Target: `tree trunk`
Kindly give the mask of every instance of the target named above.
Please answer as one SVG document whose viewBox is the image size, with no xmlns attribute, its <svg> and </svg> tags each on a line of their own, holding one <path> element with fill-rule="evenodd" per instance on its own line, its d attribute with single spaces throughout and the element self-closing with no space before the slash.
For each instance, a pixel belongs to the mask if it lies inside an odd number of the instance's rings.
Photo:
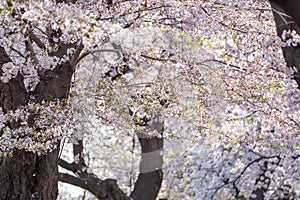
<svg viewBox="0 0 300 200">
<path fill-rule="evenodd" d="M 163 138 L 154 137 L 150 138 L 141 137 L 138 133 L 139 139 L 141 146 L 142 152 L 142 156 L 140 164 L 140 172 L 133 191 L 130 197 L 136 200 L 141 200 L 139 199 L 148 200 L 155 200 L 157 196 L 160 189 L 163 177 L 162 167 L 163 161 L 162 157 L 163 145 Z"/>
<path fill-rule="evenodd" d="M 13 157 L 3 159 L 0 166 L 0 200 L 11 200 L 16 199 L 20 200 L 37 199 L 44 199 L 55 200 L 58 194 L 57 179 L 58 170 L 57 165 L 58 155 L 59 149 L 56 149 L 49 153 L 45 156 L 38 157 L 36 154 L 22 150 L 17 150 L 13 153 Z"/>
<path fill-rule="evenodd" d="M 43 199 L 48 200 L 56 199 L 58 194 L 58 157 L 59 147 L 46 154 L 48 155 L 39 156 L 35 153 L 27 152 L 24 150 L 14 150 L 12 157 L 0 158 L 0 199 L 3 200 Z M 39 83 L 33 93 L 36 98 L 31 100 L 40 103 L 43 101 L 53 101 L 57 99 L 62 99 L 67 98 L 70 87 L 71 78 L 74 71 L 68 62 L 61 65 L 59 65 L 53 70 L 46 70 L 43 74 Z M 12 79 L 7 83 L 0 82 L 0 105 L 5 113 L 16 109 L 21 105 L 25 105 L 29 100 L 29 94 L 25 88 L 22 75 L 19 74 L 18 76 Z M 2 65 L 10 61 L 9 57 L 6 53 L 3 47 L 0 46 L 0 76 L 2 73 Z M 67 45 L 62 45 L 62 48 L 58 49 L 57 56 L 66 55 Z M 8 124 L 12 130 L 18 127 L 18 123 L 13 124 Z"/>
<path fill-rule="evenodd" d="M 269 0 L 272 7 L 277 30 L 277 34 L 281 37 L 283 30 L 296 30 L 300 35 L 300 29 L 299 31 L 300 23 L 300 1 L 298 0 L 290 0 L 286 1 L 280 0 Z M 299 43 L 297 47 L 282 47 L 283 54 L 288 67 L 296 67 L 298 72 L 294 74 L 294 78 L 298 85 L 299 90 L 300 88 L 300 52 Z M 290 17 L 282 14 L 284 13 L 290 16 Z"/>
<path fill-rule="evenodd" d="M 163 161 L 163 137 L 155 136 L 157 137 L 150 137 L 142 133 L 137 132 L 137 136 L 138 136 L 141 147 L 141 151 L 140 172 L 133 191 L 130 197 L 135 200 L 141 200 L 139 199 L 148 200 L 155 200 L 160 190 L 163 178 L 163 173 L 162 169 Z M 162 134 L 164 130 L 164 121 L 163 116 L 160 115 L 153 117 L 151 125 L 147 126 L 148 129 L 157 131 L 157 133 Z"/>
</svg>

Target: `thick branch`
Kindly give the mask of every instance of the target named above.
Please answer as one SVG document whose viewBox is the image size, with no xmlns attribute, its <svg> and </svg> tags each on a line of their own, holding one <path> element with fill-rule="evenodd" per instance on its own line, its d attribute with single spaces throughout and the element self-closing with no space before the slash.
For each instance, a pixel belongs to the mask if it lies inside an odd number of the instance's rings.
<svg viewBox="0 0 300 200">
<path fill-rule="evenodd" d="M 0 45 L 0 65 L 10 62 L 11 62 L 11 59 L 10 58 L 3 47 Z M 1 68 L 0 68 L 1 70 L 3 69 Z"/>
<path fill-rule="evenodd" d="M 82 43 L 82 40 L 77 47 L 73 56 L 71 60 L 70 64 L 73 70 L 75 70 L 76 65 L 79 61 L 79 58 L 80 54 L 84 47 Z"/>
<path fill-rule="evenodd" d="M 84 181 L 81 179 L 65 173 L 59 173 L 58 179 L 59 181 L 74 185 L 75 186 L 81 187 L 85 189 L 86 189 L 87 186 L 84 185 L 86 185 Z"/>
<path fill-rule="evenodd" d="M 78 168 L 78 166 L 75 162 L 69 163 L 62 159 L 59 159 L 58 163 L 59 165 L 60 166 L 74 173 L 75 175 L 79 169 L 80 170 L 80 168 Z"/>
<path fill-rule="evenodd" d="M 73 153 L 74 157 L 78 157 L 76 162 L 69 163 L 62 159 L 59 159 L 59 166 L 60 166 L 72 172 L 77 175 L 81 178 L 94 177 L 96 177 L 97 176 L 92 173 L 88 173 L 87 170 L 87 166 L 82 155 L 83 147 L 83 143 L 81 139 L 80 141 L 79 139 L 78 144 L 73 144 Z"/>
<path fill-rule="evenodd" d="M 263 160 L 267 160 L 275 158 L 281 158 L 277 155 L 273 155 L 275 156 L 268 156 L 270 157 L 263 156 L 258 158 L 254 160 L 253 160 L 246 165 L 236 178 L 231 181 L 229 181 L 222 183 L 219 187 L 218 186 L 215 190 L 212 196 L 213 197 L 217 194 L 219 190 L 231 184 L 234 185 L 236 185 L 238 182 L 249 168 L 255 163 L 257 163 Z M 252 191 L 254 192 L 258 192 L 261 190 L 256 190 L 258 191 Z"/>
<path fill-rule="evenodd" d="M 94 177 L 86 178 L 78 178 L 68 174 L 63 173 L 59 173 L 59 175 L 58 180 L 67 183 L 80 187 L 87 190 L 92 193 L 96 197 L 101 200 L 129 200 L 129 197 L 126 196 L 118 186 L 116 180 L 111 179 L 107 179 L 103 181 L 99 179 Z"/>
<path fill-rule="evenodd" d="M 84 141 L 80 140 L 76 142 L 78 143 L 77 144 L 73 144 L 73 152 L 74 156 L 81 154 L 82 154 L 83 150 L 83 142 Z"/>
<path fill-rule="evenodd" d="M 96 176 L 92 173 L 87 172 L 85 163 L 84 159 L 82 155 L 83 149 L 83 144 L 82 140 L 79 140 L 78 143 L 73 145 L 73 152 L 74 156 L 79 156 L 78 163 L 72 162 L 74 163 L 69 163 L 61 159 L 59 161 L 59 165 L 64 168 L 71 171 L 79 177 L 76 177 L 68 174 L 60 173 L 59 176 L 59 181 L 67 183 L 80 187 L 89 191 L 99 199 L 108 200 L 125 200 L 129 199 L 118 186 L 116 181 L 112 179 L 108 179 L 103 181 Z"/>
<path fill-rule="evenodd" d="M 23 80 L 23 76 L 19 73 L 16 77 L 11 79 L 8 83 L 4 83 L 0 81 L 0 107 L 2 107 L 5 113 L 6 112 L 16 109 L 19 105 L 24 105 L 27 101 L 29 97 L 24 84 Z M 2 69 L 2 65 L 6 63 L 11 62 L 11 60 L 9 56 L 6 52 L 4 48 L 0 45 L 0 74 L 1 76 L 3 72 Z"/>
<path fill-rule="evenodd" d="M 46 47 L 44 43 L 32 32 L 30 32 L 29 35 L 30 39 L 32 39 L 37 45 L 39 47 L 42 49 L 46 49 Z"/>
<path fill-rule="evenodd" d="M 76 177 L 65 173 L 59 173 L 58 181 L 63 182 L 77 186 L 87 190 L 97 197 L 98 199 L 105 200 L 127 200 L 129 199 L 118 186 L 116 180 L 108 179 L 103 181 L 97 177 L 92 173 L 88 173 L 85 168 L 82 167 L 86 165 L 82 157 L 82 163 L 80 164 L 73 163 L 69 163 L 61 159 L 59 161 L 59 165 L 64 168 L 71 171 L 80 177 Z M 81 155 L 83 148 L 82 141 L 79 141 L 79 143 L 77 146 L 73 147 L 74 153 Z"/>
<path fill-rule="evenodd" d="M 31 42 L 29 38 L 28 40 L 25 41 L 25 45 L 28 52 L 29 50 L 30 56 L 36 65 L 39 63 L 37 58 L 36 58 L 34 50 Z"/>
<path fill-rule="evenodd" d="M 163 175 L 162 170 L 163 158 L 162 160 L 163 142 L 163 137 L 154 137 L 150 138 L 146 135 L 142 133 L 137 133 L 141 144 L 142 156 L 140 164 L 140 173 L 134 189 L 130 197 L 135 200 L 154 200 L 157 196 L 161 186 Z M 102 181 L 92 173 L 87 172 L 86 167 L 87 166 L 82 155 L 83 147 L 83 141 L 79 139 L 78 143 L 73 145 L 73 151 L 74 157 L 79 156 L 77 163 L 69 163 L 60 159 L 58 165 L 73 172 L 79 177 L 75 177 L 71 175 L 61 173 L 58 180 L 60 181 L 75 185 L 85 189 L 89 191 L 100 199 L 111 199 L 116 200 L 129 199 L 118 186 L 115 180 L 110 179 L 108 180 Z M 152 124 L 146 127 L 150 130 L 155 130 L 159 133 L 162 133 L 164 128 L 164 120 L 160 114 L 152 119 Z"/>
<path fill-rule="evenodd" d="M 84 160 L 83 155 L 83 142 L 84 141 L 80 140 L 76 143 L 78 144 L 73 144 L 73 154 L 75 158 L 76 156 L 77 162 L 76 164 L 77 168 L 77 172 L 79 176 L 79 177 L 83 178 L 93 176 L 97 177 L 92 173 L 88 173 L 87 170 L 87 166 Z"/>
</svg>

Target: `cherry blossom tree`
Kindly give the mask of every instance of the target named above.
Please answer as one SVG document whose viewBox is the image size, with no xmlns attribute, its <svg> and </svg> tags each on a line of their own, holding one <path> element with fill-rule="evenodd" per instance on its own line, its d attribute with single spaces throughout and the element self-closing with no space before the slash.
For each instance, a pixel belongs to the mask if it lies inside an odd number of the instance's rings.
<svg viewBox="0 0 300 200">
<path fill-rule="evenodd" d="M 262 93 L 271 101 L 265 105 L 269 111 L 275 109 L 284 111 L 284 118 L 291 116 L 292 123 L 281 128 L 282 123 L 274 123 L 273 119 L 280 116 L 272 112 L 258 114 L 259 106 L 255 105 L 256 109 L 251 111 L 244 108 L 251 97 L 244 94 L 239 95 L 243 100 L 238 106 L 228 107 L 227 120 L 223 121 L 221 128 L 225 137 L 220 141 L 217 137 L 224 137 L 219 135 L 213 139 L 219 141 L 212 149 L 211 144 L 209 148 L 197 145 L 188 148 L 187 152 L 174 156 L 181 162 L 175 162 L 177 169 L 174 174 L 174 178 L 169 180 L 167 184 L 170 187 L 180 186 L 176 189 L 182 193 L 175 193 L 174 197 L 181 198 L 208 199 L 299 199 L 298 176 L 298 170 L 297 166 L 299 156 L 298 149 L 299 142 L 296 136 L 299 132 L 299 91 L 299 69 L 297 44 L 299 28 L 297 16 L 292 12 L 296 10 L 298 2 L 288 1 L 271 1 L 272 9 L 268 10 L 265 6 L 258 6 L 253 10 L 251 5 L 238 6 L 244 12 L 251 10 L 251 17 L 259 19 L 264 18 L 263 13 L 269 12 L 266 17 L 270 17 L 272 11 L 274 15 L 278 35 L 282 39 L 276 40 L 272 35 L 271 31 L 260 26 L 259 31 L 253 30 L 256 39 L 260 40 L 260 34 L 264 35 L 262 46 L 255 39 L 255 57 L 249 56 L 251 63 L 256 60 L 263 63 L 260 56 L 268 57 L 265 52 L 272 54 L 271 59 L 261 67 L 265 66 L 273 62 L 272 68 L 277 71 L 281 65 L 280 59 L 276 61 L 279 51 L 264 48 L 274 41 L 278 46 L 282 46 L 283 54 L 288 66 L 286 70 L 288 77 L 283 79 L 285 83 L 294 85 L 285 92 L 281 91 L 282 97 L 276 97 L 266 91 Z M 232 9 L 235 3 L 214 3 L 210 8 L 211 14 L 215 18 L 223 12 L 223 17 L 230 16 Z M 237 79 L 245 81 L 247 90 L 252 85 L 243 74 Z M 248 56 L 249 51 L 233 57 L 241 59 L 241 55 Z M 277 104 L 272 100 L 279 101 L 284 99 L 288 102 Z M 255 10 L 261 7 L 259 16 L 254 15 Z M 240 67 L 244 65 L 234 63 L 233 67 Z M 264 79 L 271 81 L 266 72 Z M 251 64 L 247 64 L 247 68 L 253 69 Z M 219 8 L 213 14 L 212 10 L 215 8 Z M 263 49 L 263 54 L 257 53 Z M 249 30 L 253 27 L 248 24 Z M 244 14 L 234 11 L 242 16 Z M 228 59 L 232 60 L 231 54 Z M 261 24 L 266 23 L 261 20 Z M 168 195 L 172 194 L 169 190 Z M 296 84 L 292 79 L 296 80 Z"/>
<path fill-rule="evenodd" d="M 1 1 L 0 6 L 1 27 L 0 32 L 0 126 L 1 130 L 0 199 L 57 199 L 57 182 L 61 181 L 84 188 L 100 199 L 155 199 L 160 189 L 165 171 L 164 193 L 177 199 L 190 198 L 200 199 L 249 198 L 255 199 L 294 198 L 299 197 L 297 185 L 299 181 L 297 167 L 299 160 L 299 64 L 297 60 L 298 26 L 290 26 L 289 19 L 299 20 L 293 11 L 289 14 L 292 2 L 272 1 L 272 9 L 267 1 L 148 1 Z M 137 135 L 141 150 L 140 172 L 130 195 L 125 194 L 114 179 L 102 180 L 88 165 L 83 150 L 86 130 L 92 128 L 84 119 L 91 115 L 98 120 L 99 127 L 111 126 L 114 133 L 125 135 L 132 131 Z M 163 168 L 162 153 L 165 141 L 168 148 L 174 148 L 173 140 L 185 140 L 181 149 L 172 155 L 175 161 L 168 157 Z M 73 142 L 74 161 L 68 162 L 60 156 L 60 148 L 66 142 Z M 88 87 L 85 91 L 76 86 L 83 82 Z M 58 172 L 58 165 L 72 173 Z M 275 30 L 272 11 L 276 20 L 278 37 Z M 117 143 L 122 145 L 122 136 L 118 135 Z M 284 62 L 280 46 L 288 66 Z M 96 81 L 91 81 L 90 76 L 94 76 Z M 90 95 L 88 88 L 94 89 Z"/>
</svg>

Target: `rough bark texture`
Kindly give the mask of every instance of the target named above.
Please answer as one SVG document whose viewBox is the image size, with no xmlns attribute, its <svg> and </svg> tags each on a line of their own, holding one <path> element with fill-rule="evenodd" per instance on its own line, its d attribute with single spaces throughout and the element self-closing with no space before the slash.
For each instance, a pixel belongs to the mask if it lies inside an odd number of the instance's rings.
<svg viewBox="0 0 300 200">
<path fill-rule="evenodd" d="M 37 199 L 56 199 L 58 193 L 57 184 L 57 165 L 58 149 L 55 149 L 54 151 L 44 156 L 39 157 L 35 154 L 27 152 L 20 150 L 14 151 L 13 157 L 9 158 L 3 159 L 0 166 L 0 200 L 11 200 L 16 199 L 20 200 Z"/>
<path fill-rule="evenodd" d="M 299 29 L 300 25 L 300 1 L 298 0 L 270 0 L 276 25 L 278 37 L 282 35 L 283 30 L 289 30 L 287 29 L 295 30 L 299 33 L 300 33 Z M 284 47 L 282 48 L 284 57 L 288 67 L 292 67 L 293 66 L 297 68 L 298 72 L 299 73 L 295 74 L 294 78 L 298 84 L 298 88 L 300 89 L 300 50 L 299 45 L 296 47 Z M 280 13 L 284 13 L 292 17 L 288 17 L 284 15 L 283 15 Z"/>
<path fill-rule="evenodd" d="M 64 99 L 68 97 L 70 85 L 71 83 L 71 79 L 74 71 L 73 70 L 69 63 L 66 63 L 62 65 L 58 65 L 54 70 L 47 70 L 41 79 L 42 80 L 37 86 L 33 93 L 35 97 L 37 102 L 46 101 L 52 101 L 56 99 Z"/>
<path fill-rule="evenodd" d="M 299 13 L 300 5 L 300 1 L 298 0 L 270 0 L 270 2 L 273 8 L 277 9 L 279 9 L 275 7 L 274 3 L 281 7 L 285 13 L 292 17 L 294 22 L 298 25 L 300 24 L 300 11 Z M 281 23 L 278 24 L 279 21 L 276 20 L 276 24 L 277 26 Z"/>
<path fill-rule="evenodd" d="M 26 152 L 23 150 L 15 150 L 12 157 L 4 158 L 0 158 L 0 199 L 3 200 L 43 199 L 47 200 L 56 199 L 58 194 L 58 155 L 59 149 L 57 148 L 45 155 L 39 157 L 36 153 Z M 53 101 L 57 99 L 62 99 L 67 98 L 69 92 L 71 79 L 74 72 L 74 66 L 70 66 L 69 61 L 58 66 L 53 70 L 47 70 L 41 73 L 40 82 L 35 89 L 32 94 L 28 93 L 23 82 L 23 76 L 20 74 L 16 77 L 12 79 L 7 83 L 2 83 L 0 80 L 0 105 L 5 113 L 16 109 L 21 105 L 26 105 L 29 99 L 29 95 L 34 95 L 36 99 L 30 99 L 38 103 L 45 101 Z M 62 58 L 67 52 L 68 48 L 76 46 L 75 44 L 66 44 L 60 43 L 57 51 L 52 53 L 55 56 Z M 2 65 L 11 61 L 4 48 L 0 45 L 0 75 L 2 75 Z M 25 42 L 25 45 L 32 57 L 34 53 Z M 9 125 L 12 130 L 17 127 L 18 123 L 10 124 Z M 77 0 L 65 1 L 61 0 L 57 2 L 75 3 Z M 52 38 L 48 38 L 50 42 Z"/>
<path fill-rule="evenodd" d="M 0 200 L 27 199 L 45 199 L 49 200 L 57 198 L 58 190 L 57 184 L 58 180 L 58 155 L 59 149 L 55 149 L 46 155 L 38 157 L 36 153 L 26 152 L 23 150 L 17 150 L 14 152 L 12 157 L 4 158 L 0 158 Z M 33 93 L 36 98 L 32 100 L 37 102 L 46 101 L 52 101 L 56 99 L 62 99 L 67 97 L 69 91 L 71 78 L 74 71 L 68 62 L 64 64 L 58 66 L 52 71 L 45 71 L 43 76 Z M 20 73 L 18 76 L 12 79 L 7 83 L 0 82 L 0 106 L 3 108 L 4 112 L 8 112 L 17 108 L 21 105 L 25 105 L 29 99 L 29 95 L 24 85 L 22 76 Z M 0 49 L 0 73 L 2 73 L 2 65 L 10 61 L 9 56 L 1 46 Z M 13 129 L 19 125 L 16 123 L 14 124 L 9 124 L 10 128 Z M 67 53 L 65 52 L 57 52 L 58 56 Z"/>
<path fill-rule="evenodd" d="M 0 80 L 0 105 L 4 111 L 5 112 L 16 109 L 19 105 L 21 105 L 25 104 L 28 100 L 28 98 L 29 98 L 24 85 L 23 82 L 23 77 L 19 74 L 18 73 L 17 77 L 11 80 L 7 83 L 2 83 Z M 0 75 L 2 75 L 2 65 L 11 61 L 11 60 L 7 54 L 2 46 L 0 46 Z"/>
</svg>

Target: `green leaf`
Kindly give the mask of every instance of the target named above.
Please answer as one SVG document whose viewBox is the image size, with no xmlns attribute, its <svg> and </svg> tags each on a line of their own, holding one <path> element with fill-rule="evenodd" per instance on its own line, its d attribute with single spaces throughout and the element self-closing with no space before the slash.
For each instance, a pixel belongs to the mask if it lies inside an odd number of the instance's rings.
<svg viewBox="0 0 300 200">
<path fill-rule="evenodd" d="M 32 140 L 36 140 L 38 136 L 37 135 L 33 135 Z"/>
<path fill-rule="evenodd" d="M 13 11 L 12 10 L 12 5 L 4 4 L 4 9 L 9 12 Z"/>
<path fill-rule="evenodd" d="M 8 129 L 8 126 L 5 127 L 1 130 L 5 131 L 8 131 L 9 127 Z"/>
<path fill-rule="evenodd" d="M 18 141 L 14 141 L 16 142 L 13 142 L 13 146 L 16 147 L 18 145 Z"/>
</svg>

